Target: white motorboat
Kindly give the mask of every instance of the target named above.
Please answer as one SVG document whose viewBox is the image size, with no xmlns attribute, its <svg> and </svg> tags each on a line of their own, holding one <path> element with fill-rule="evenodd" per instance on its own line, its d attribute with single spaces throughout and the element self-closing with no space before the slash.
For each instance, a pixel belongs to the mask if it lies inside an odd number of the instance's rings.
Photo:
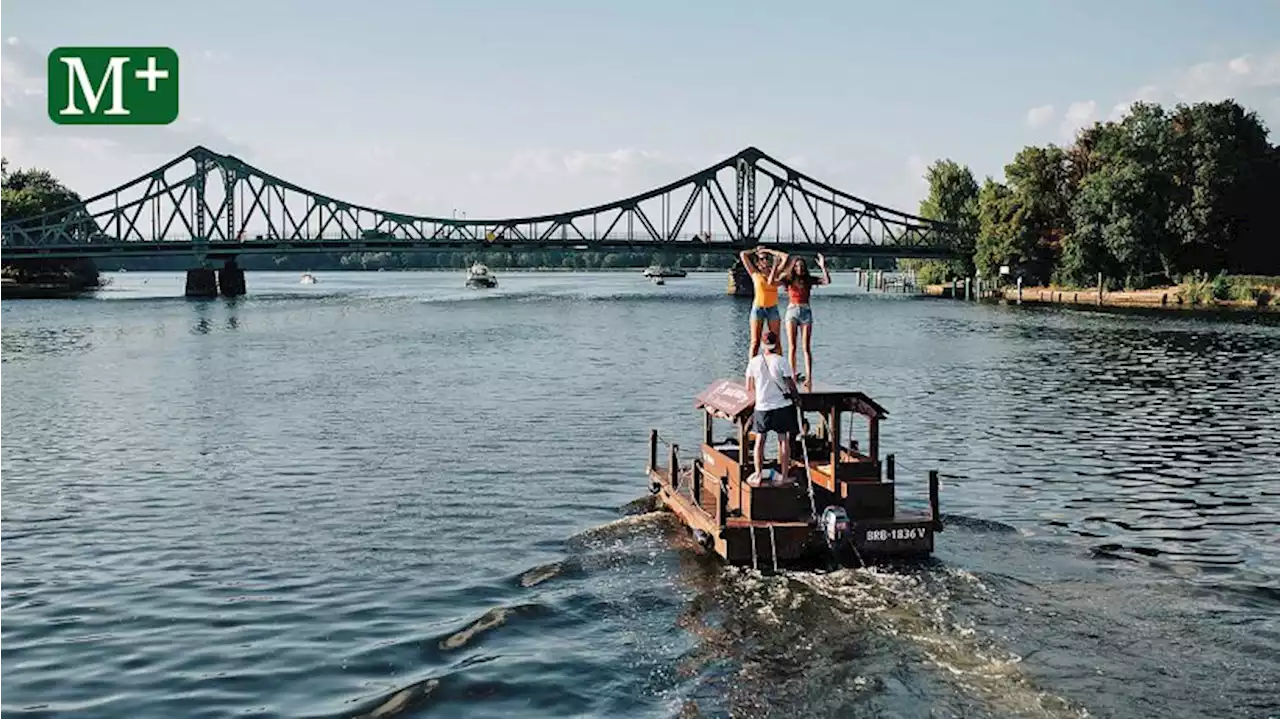
<svg viewBox="0 0 1280 719">
<path fill-rule="evenodd" d="M 304 272 L 300 279 L 300 284 L 313 284 L 317 282 L 316 278 L 309 272 Z"/>
<path fill-rule="evenodd" d="M 681 278 L 687 275 L 685 271 L 680 269 L 662 265 L 654 264 L 647 268 L 643 272 L 643 276 L 647 278 Z"/>
<path fill-rule="evenodd" d="M 498 283 L 496 277 L 492 274 L 487 266 L 479 262 L 475 262 L 468 270 L 465 286 L 475 288 L 491 288 L 496 287 Z"/>
</svg>

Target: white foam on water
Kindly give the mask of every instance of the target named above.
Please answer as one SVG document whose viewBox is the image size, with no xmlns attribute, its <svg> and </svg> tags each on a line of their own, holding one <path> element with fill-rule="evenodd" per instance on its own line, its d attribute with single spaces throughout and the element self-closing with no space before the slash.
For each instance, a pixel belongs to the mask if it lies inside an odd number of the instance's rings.
<svg viewBox="0 0 1280 719">
<path fill-rule="evenodd" d="M 1059 719 L 1089 717 L 1088 711 L 1038 687 L 1022 669 L 1020 656 L 1006 650 L 971 624 L 954 620 L 949 609 L 956 598 L 981 601 L 992 593 L 976 576 L 963 570 L 951 569 L 918 574 L 904 574 L 877 568 L 865 568 L 826 573 L 790 573 L 771 582 L 754 572 L 740 575 L 744 590 L 753 589 L 758 600 L 770 606 L 778 622 L 804 599 L 790 587 L 803 587 L 875 630 L 910 643 L 951 682 L 1005 715 Z M 865 678 L 862 684 L 854 683 L 859 690 L 867 687 Z M 770 610 L 759 609 L 761 616 L 769 615 Z"/>
</svg>

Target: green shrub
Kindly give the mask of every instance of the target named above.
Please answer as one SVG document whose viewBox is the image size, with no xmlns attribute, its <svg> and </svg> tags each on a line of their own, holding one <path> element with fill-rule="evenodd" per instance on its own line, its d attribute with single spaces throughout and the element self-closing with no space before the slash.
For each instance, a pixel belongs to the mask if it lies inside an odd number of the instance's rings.
<svg viewBox="0 0 1280 719">
<path fill-rule="evenodd" d="M 1225 272 L 1216 276 L 1211 283 L 1210 288 L 1212 300 L 1222 301 L 1230 299 L 1232 295 L 1232 284 Z"/>
<path fill-rule="evenodd" d="M 1185 276 L 1176 293 L 1182 303 L 1194 306 L 1211 303 L 1214 298 L 1214 287 L 1216 280 L 1210 281 L 1206 275 L 1197 271 Z"/>
</svg>

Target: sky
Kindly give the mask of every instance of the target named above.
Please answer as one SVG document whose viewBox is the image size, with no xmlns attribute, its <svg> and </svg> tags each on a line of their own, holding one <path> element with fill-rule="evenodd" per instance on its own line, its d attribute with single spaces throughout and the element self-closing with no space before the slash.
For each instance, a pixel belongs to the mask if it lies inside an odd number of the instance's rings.
<svg viewBox="0 0 1280 719">
<path fill-rule="evenodd" d="M 1025 144 L 1069 143 L 1078 127 L 1113 117 L 1138 98 L 1170 104 L 1233 97 L 1258 113 L 1280 139 L 1280 0 L 1162 0 L 831 2 L 762 2 L 755 0 L 469 0 L 444 1 L 221 0 L 217 3 L 59 0 L 7 0 L 0 9 L 0 146 L 12 165 L 45 167 L 85 197 L 111 189 L 198 145 L 229 153 L 277 176 L 332 197 L 401 213 L 496 218 L 567 211 L 627 196 L 681 177 L 750 146 L 856 196 L 913 213 L 925 192 L 924 167 L 944 157 L 969 165 L 978 179 L 1001 176 L 1003 166 Z M 50 49 L 78 45 L 161 45 L 175 48 L 181 61 L 181 108 L 177 122 L 165 127 L 57 126 L 46 116 L 45 63 Z"/>
</svg>

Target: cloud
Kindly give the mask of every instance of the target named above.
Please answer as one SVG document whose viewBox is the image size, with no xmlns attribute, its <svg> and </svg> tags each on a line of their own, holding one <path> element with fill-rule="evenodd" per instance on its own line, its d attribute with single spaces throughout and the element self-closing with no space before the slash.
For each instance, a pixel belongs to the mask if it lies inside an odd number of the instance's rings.
<svg viewBox="0 0 1280 719">
<path fill-rule="evenodd" d="M 1096 121 L 1097 103 L 1093 100 L 1073 102 L 1069 105 L 1059 126 L 1062 137 L 1068 142 L 1073 141 L 1080 129 L 1090 126 Z"/>
<path fill-rule="evenodd" d="M 1183 103 L 1214 102 L 1231 98 L 1260 114 L 1270 127 L 1280 126 L 1280 49 L 1261 53 L 1202 62 L 1166 75 L 1155 83 L 1143 85 L 1112 106 L 1105 119 L 1112 121 L 1122 120 L 1135 102 Z M 1058 126 L 1062 139 L 1070 142 L 1079 130 L 1100 119 L 1097 101 L 1090 100 L 1071 103 Z M 1026 119 L 1027 124 L 1034 128 L 1046 126 L 1052 121 L 1054 108 L 1051 104 L 1029 109 Z"/>
<path fill-rule="evenodd" d="M 575 150 L 534 149 L 518 152 L 502 167 L 495 171 L 473 175 L 473 179 L 480 181 L 491 180 L 501 181 L 564 178 L 626 179 L 638 176 L 651 176 L 657 173 L 666 173 L 672 180 L 695 167 L 689 158 L 677 158 L 661 152 L 629 148 L 620 149 L 598 152 Z"/>
<path fill-rule="evenodd" d="M 1026 121 L 1029 127 L 1034 128 L 1039 128 L 1048 125 L 1052 120 L 1055 114 L 1055 107 L 1051 104 L 1048 104 L 1031 108 L 1027 113 Z"/>
<path fill-rule="evenodd" d="M 926 174 L 928 167 L 928 163 L 921 156 L 913 154 L 906 159 L 906 170 L 910 178 L 915 185 L 922 187 L 928 187 L 928 181 Z"/>
<path fill-rule="evenodd" d="M 1145 85 L 1134 92 L 1129 100 L 1118 103 L 1113 107 L 1107 119 L 1111 121 L 1118 121 L 1127 115 L 1133 104 L 1137 102 L 1153 103 L 1162 100 L 1163 93 L 1157 85 Z"/>
<path fill-rule="evenodd" d="M 1174 81 L 1173 94 L 1180 100 L 1186 102 L 1216 101 L 1232 97 L 1244 102 L 1244 97 L 1257 98 L 1273 98 L 1280 92 L 1280 49 L 1256 57 L 1246 55 L 1227 60 L 1202 62 L 1186 70 Z"/>
<path fill-rule="evenodd" d="M 1116 104 L 1107 118 L 1114 121 L 1122 120 L 1134 102 L 1197 103 L 1234 99 L 1248 108 L 1256 110 L 1270 126 L 1276 126 L 1280 119 L 1280 50 L 1258 55 L 1244 55 L 1233 58 L 1202 62 L 1166 77 L 1162 85 L 1149 84 L 1137 89 L 1128 100 Z"/>
<path fill-rule="evenodd" d="M 102 152 L 170 158 L 179 155 L 197 145 L 203 145 L 215 150 L 246 156 L 252 153 L 251 148 L 230 138 L 202 119 L 182 117 L 168 126 L 100 126 L 90 125 L 64 126 L 53 123 L 47 113 L 45 53 L 12 36 L 6 39 L 5 53 L 0 57 L 0 102 L 4 109 L 3 135 L 6 143 L 17 141 L 36 141 L 45 145 L 62 143 L 69 147 L 84 147 L 87 142 Z"/>
</svg>

